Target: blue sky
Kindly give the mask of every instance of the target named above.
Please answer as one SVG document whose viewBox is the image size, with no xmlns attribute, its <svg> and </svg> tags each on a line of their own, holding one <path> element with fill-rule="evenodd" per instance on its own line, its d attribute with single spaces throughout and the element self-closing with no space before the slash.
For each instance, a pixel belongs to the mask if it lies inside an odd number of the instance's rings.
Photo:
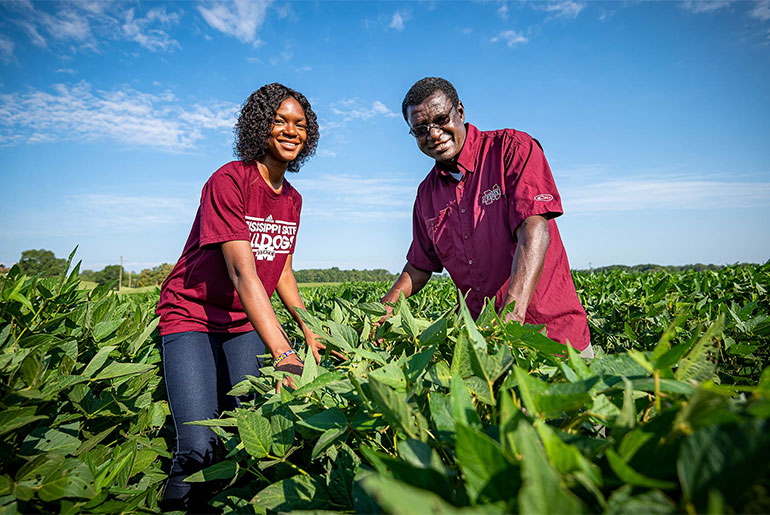
<svg viewBox="0 0 770 515">
<path fill-rule="evenodd" d="M 509 127 L 528 132 L 542 143 L 562 196 L 565 213 L 558 221 L 572 268 L 653 262 L 663 264 L 765 262 L 770 250 L 770 0 L 588 2 L 576 0 L 484 2 L 258 2 L 1 2 L 0 12 L 0 263 L 12 264 L 26 248 L 47 248 L 64 257 L 77 245 L 84 268 L 99 269 L 124 257 L 126 268 L 136 270 L 177 260 L 189 232 L 204 181 L 220 166 L 232 159 L 232 127 L 241 102 L 260 85 L 277 80 L 304 93 L 311 101 L 323 128 L 318 153 L 291 181 L 305 198 L 294 263 L 296 268 L 327 267 L 401 269 L 411 238 L 411 209 L 417 186 L 433 163 L 417 149 L 400 114 L 401 99 L 411 84 L 423 76 L 444 76 L 456 85 L 469 121 L 483 130 Z"/>
</svg>

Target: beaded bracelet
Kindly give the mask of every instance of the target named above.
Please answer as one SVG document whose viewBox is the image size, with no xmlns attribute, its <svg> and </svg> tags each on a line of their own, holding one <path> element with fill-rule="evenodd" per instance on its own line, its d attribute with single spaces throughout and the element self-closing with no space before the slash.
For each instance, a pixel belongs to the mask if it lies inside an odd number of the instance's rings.
<svg viewBox="0 0 770 515">
<path fill-rule="evenodd" d="M 273 365 L 274 367 L 278 366 L 281 362 L 289 356 L 295 354 L 297 354 L 292 350 L 290 350 L 280 355 L 276 358 L 274 360 Z"/>
</svg>

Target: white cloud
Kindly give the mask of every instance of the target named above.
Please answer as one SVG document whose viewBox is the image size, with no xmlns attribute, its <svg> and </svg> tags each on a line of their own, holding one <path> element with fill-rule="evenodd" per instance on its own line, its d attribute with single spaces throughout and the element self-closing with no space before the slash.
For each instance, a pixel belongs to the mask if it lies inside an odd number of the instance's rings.
<svg viewBox="0 0 770 515">
<path fill-rule="evenodd" d="M 303 194 L 303 215 L 308 216 L 339 219 L 352 216 L 358 219 L 404 219 L 410 217 L 415 194 L 415 184 L 392 177 L 382 178 L 365 177 L 354 174 L 328 174 L 317 178 L 307 178 L 300 176 L 291 179 L 292 184 Z"/>
<path fill-rule="evenodd" d="M 215 29 L 242 42 L 257 45 L 261 43 L 257 36 L 257 32 L 265 20 L 267 8 L 271 5 L 272 0 L 235 0 L 231 3 L 209 3 L 209 7 L 199 6 L 198 10 L 206 22 Z"/>
<path fill-rule="evenodd" d="M 94 90 L 87 82 L 82 81 L 74 85 L 56 84 L 52 91 L 32 90 L 24 93 L 0 94 L 0 145 L 78 140 L 93 141 L 109 140 L 131 146 L 147 146 L 171 152 L 178 152 L 194 148 L 197 142 L 203 138 L 202 130 L 231 131 L 239 108 L 236 104 L 222 102 L 210 102 L 206 104 L 195 104 L 187 108 L 178 105 L 174 96 L 169 92 L 158 95 L 143 93 L 130 88 L 111 91 Z"/>
<path fill-rule="evenodd" d="M 696 13 L 712 12 L 721 9 L 730 5 L 735 0 L 685 0 L 682 5 L 683 8 L 689 11 Z"/>
<path fill-rule="evenodd" d="M 751 208 L 766 207 L 770 198 L 770 182 L 730 182 L 688 177 L 665 179 L 652 177 L 598 182 L 588 185 L 562 188 L 564 201 L 565 212 L 578 213 L 611 212 L 659 209 L 679 210 L 686 209 Z"/>
<path fill-rule="evenodd" d="M 468 27 L 463 28 L 459 29 L 459 32 L 464 35 L 470 35 L 473 31 L 473 29 Z"/>
<path fill-rule="evenodd" d="M 555 17 L 576 18 L 581 11 L 586 7 L 585 3 L 572 0 L 560 0 L 556 1 L 550 1 L 545 5 L 545 10 L 552 13 Z"/>
<path fill-rule="evenodd" d="M 758 19 L 761 21 L 766 21 L 770 20 L 770 0 L 759 0 L 755 5 L 750 14 L 754 18 Z"/>
<path fill-rule="evenodd" d="M 370 107 L 360 106 L 359 99 L 349 99 L 341 100 L 331 106 L 331 111 L 335 114 L 343 117 L 344 121 L 357 120 L 367 120 L 381 114 L 386 117 L 396 117 L 400 115 L 393 112 L 384 104 L 378 100 L 374 101 Z M 328 128 L 330 124 L 326 124 Z"/>
<path fill-rule="evenodd" d="M 124 4 L 100 1 L 80 1 L 60 4 L 47 3 L 29 4 L 23 9 L 16 9 L 19 14 L 15 17 L 10 15 L 9 20 L 21 27 L 26 33 L 33 45 L 43 48 L 53 47 L 66 53 L 87 49 L 99 51 L 109 40 L 132 40 L 150 51 L 169 51 L 180 47 L 178 43 L 159 27 L 167 27 L 178 24 L 181 17 L 179 13 L 167 11 L 166 7 L 155 7 L 148 10 L 143 15 L 134 8 L 125 8 Z"/>
<path fill-rule="evenodd" d="M 509 11 L 508 7 L 506 3 L 502 3 L 502 5 L 498 8 L 496 12 L 497 16 L 506 21 L 508 20 L 508 11 Z"/>
<path fill-rule="evenodd" d="M 163 25 L 174 25 L 179 23 L 180 17 L 178 13 L 167 13 L 165 7 L 151 9 L 144 17 L 135 17 L 133 8 L 126 11 L 122 30 L 126 37 L 133 40 L 139 44 L 144 48 L 151 51 L 167 51 L 175 48 L 181 50 L 181 45 L 164 31 L 156 28 L 150 28 L 151 25 L 157 22 Z"/>
<path fill-rule="evenodd" d="M 0 35 L 0 62 L 7 64 L 13 61 L 14 49 L 15 46 L 12 40 L 1 34 Z"/>
<path fill-rule="evenodd" d="M 501 32 L 498 36 L 493 37 L 490 41 L 493 42 L 505 42 L 508 47 L 514 47 L 515 45 L 527 43 L 529 39 L 520 32 L 511 30 Z"/>
<path fill-rule="evenodd" d="M 60 68 L 56 70 L 56 73 L 62 73 L 71 75 L 75 75 L 77 73 L 76 70 L 75 70 L 71 68 Z"/>
<path fill-rule="evenodd" d="M 321 149 L 317 151 L 317 155 L 320 157 L 335 157 L 337 156 L 336 152 L 325 149 Z"/>
<path fill-rule="evenodd" d="M 396 30 L 401 31 L 405 28 L 405 23 L 411 19 L 411 12 L 407 10 L 400 10 L 392 15 L 391 21 L 388 27 Z"/>
</svg>

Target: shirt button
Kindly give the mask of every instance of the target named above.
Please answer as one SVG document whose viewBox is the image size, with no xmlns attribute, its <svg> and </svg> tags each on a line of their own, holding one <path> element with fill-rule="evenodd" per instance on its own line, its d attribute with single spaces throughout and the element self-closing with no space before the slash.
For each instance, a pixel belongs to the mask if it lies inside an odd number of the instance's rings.
<svg viewBox="0 0 770 515">
<path fill-rule="evenodd" d="M 467 240 L 469 236 L 467 235 L 469 234 L 465 234 L 464 236 L 465 237 L 463 238 Z"/>
<path fill-rule="evenodd" d="M 476 289 L 475 287 L 476 291 L 480 291 L 480 287 L 476 287 Z"/>
<path fill-rule="evenodd" d="M 466 211 L 467 210 L 463 208 L 462 210 L 461 208 L 461 213 L 463 213 L 463 215 Z"/>
<path fill-rule="evenodd" d="M 468 263 L 470 265 L 474 264 L 473 263 L 473 260 L 469 260 Z"/>
</svg>

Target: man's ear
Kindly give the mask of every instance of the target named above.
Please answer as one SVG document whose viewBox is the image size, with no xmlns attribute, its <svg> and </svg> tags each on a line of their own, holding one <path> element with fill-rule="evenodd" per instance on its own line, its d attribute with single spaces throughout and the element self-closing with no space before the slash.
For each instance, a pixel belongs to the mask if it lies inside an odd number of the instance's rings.
<svg viewBox="0 0 770 515">
<path fill-rule="evenodd" d="M 464 123 L 465 121 L 464 111 L 464 107 L 461 101 L 458 100 L 457 111 L 460 116 L 462 122 Z"/>
</svg>

